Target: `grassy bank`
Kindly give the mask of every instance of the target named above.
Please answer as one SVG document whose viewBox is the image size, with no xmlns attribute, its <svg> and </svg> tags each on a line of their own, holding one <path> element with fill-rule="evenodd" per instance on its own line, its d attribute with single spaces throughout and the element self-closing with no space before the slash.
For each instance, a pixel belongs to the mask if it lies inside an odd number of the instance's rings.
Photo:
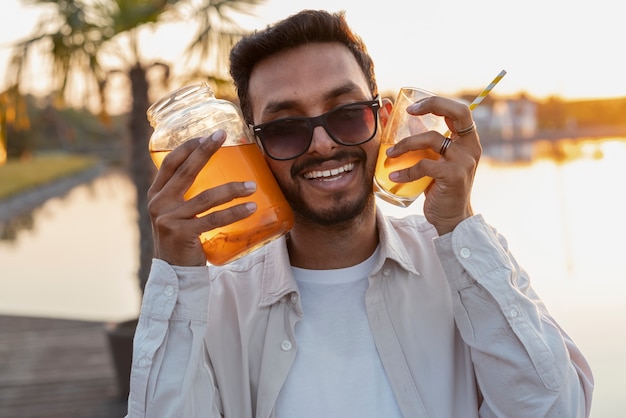
<svg viewBox="0 0 626 418">
<path fill-rule="evenodd" d="M 95 166 L 99 162 L 96 158 L 87 156 L 62 154 L 39 155 L 22 161 L 14 160 L 10 160 L 0 167 L 0 200 L 16 194 L 51 182 L 87 169 Z"/>
</svg>

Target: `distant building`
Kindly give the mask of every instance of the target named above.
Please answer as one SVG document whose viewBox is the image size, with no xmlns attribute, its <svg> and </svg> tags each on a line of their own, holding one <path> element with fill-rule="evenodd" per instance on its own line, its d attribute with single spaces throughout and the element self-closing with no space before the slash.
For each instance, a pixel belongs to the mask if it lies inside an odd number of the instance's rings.
<svg viewBox="0 0 626 418">
<path fill-rule="evenodd" d="M 532 156 L 532 145 L 528 143 L 512 143 L 516 140 L 533 138 L 536 134 L 538 123 L 538 105 L 523 94 L 514 99 L 495 100 L 491 107 L 477 107 L 473 112 L 473 116 L 481 134 L 481 138 L 487 146 L 484 150 L 486 154 L 498 159 L 509 161 L 518 160 L 529 160 Z"/>
<path fill-rule="evenodd" d="M 538 122 L 537 111 L 537 103 L 529 99 L 523 94 L 517 99 L 509 99 L 496 101 L 492 108 L 492 113 L 487 130 L 491 133 L 500 137 L 505 140 L 532 138 L 536 134 Z"/>
</svg>

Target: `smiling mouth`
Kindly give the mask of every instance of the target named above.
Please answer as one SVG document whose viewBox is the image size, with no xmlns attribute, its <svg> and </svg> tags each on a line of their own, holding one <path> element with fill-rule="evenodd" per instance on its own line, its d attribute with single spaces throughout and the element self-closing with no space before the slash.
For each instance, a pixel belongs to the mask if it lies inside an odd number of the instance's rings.
<svg viewBox="0 0 626 418">
<path fill-rule="evenodd" d="M 309 180 L 320 179 L 330 179 L 343 173 L 352 171 L 356 165 L 353 163 L 349 163 L 334 169 L 329 170 L 311 171 L 304 174 L 304 178 Z"/>
</svg>

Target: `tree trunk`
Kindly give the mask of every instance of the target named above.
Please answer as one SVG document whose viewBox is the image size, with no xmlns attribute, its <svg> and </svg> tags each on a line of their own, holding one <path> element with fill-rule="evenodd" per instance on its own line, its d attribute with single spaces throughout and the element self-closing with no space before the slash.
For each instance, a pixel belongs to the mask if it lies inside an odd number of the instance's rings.
<svg viewBox="0 0 626 418">
<path fill-rule="evenodd" d="M 156 170 L 148 152 L 148 143 L 152 131 L 146 116 L 146 111 L 149 106 L 148 89 L 148 82 L 146 76 L 146 69 L 137 63 L 129 72 L 131 91 L 132 106 L 128 123 L 130 138 L 129 166 L 131 178 L 135 186 L 139 229 L 139 264 L 138 273 L 139 285 L 143 293 L 150 269 L 154 248 L 150 218 L 147 209 L 147 192 L 153 180 Z"/>
</svg>

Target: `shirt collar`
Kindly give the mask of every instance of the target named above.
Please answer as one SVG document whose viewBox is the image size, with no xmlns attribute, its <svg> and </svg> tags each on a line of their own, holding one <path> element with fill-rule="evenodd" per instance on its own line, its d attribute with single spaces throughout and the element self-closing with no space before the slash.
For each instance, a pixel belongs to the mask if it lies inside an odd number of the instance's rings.
<svg viewBox="0 0 626 418">
<path fill-rule="evenodd" d="M 270 243 L 263 248 L 263 270 L 261 288 L 261 298 L 259 302 L 259 306 L 268 306 L 275 303 L 283 297 L 293 292 L 298 292 L 297 284 L 291 272 L 290 263 L 286 242 L 287 238 L 284 236 Z"/>
<path fill-rule="evenodd" d="M 413 262 L 408 252 L 409 249 L 396 230 L 390 219 L 384 215 L 379 207 L 377 207 L 377 224 L 379 236 L 379 245 L 381 249 L 379 261 L 376 266 L 374 271 L 379 271 L 383 266 L 387 259 L 393 260 L 397 263 L 404 269 L 416 275 L 420 275 Z"/>
<path fill-rule="evenodd" d="M 260 292 L 259 307 L 266 307 L 278 302 L 282 298 L 291 293 L 298 292 L 297 284 L 291 272 L 290 264 L 285 235 L 267 244 L 257 251 L 241 260 L 244 263 L 239 263 L 242 268 L 252 268 L 254 264 L 261 264 L 262 268 L 261 278 L 259 278 L 261 287 Z"/>
<path fill-rule="evenodd" d="M 290 263 L 286 242 L 286 237 L 282 237 L 269 243 L 248 257 L 244 257 L 238 264 L 238 269 L 250 269 L 254 264 L 261 263 L 263 269 L 261 276 L 261 291 L 259 303 L 259 307 L 266 307 L 278 302 L 283 297 L 293 292 L 298 292 L 298 287 L 289 267 Z M 377 207 L 377 224 L 379 236 L 379 243 L 380 251 L 378 260 L 373 271 L 378 272 L 383 266 L 387 259 L 393 260 L 404 269 L 416 275 L 420 275 L 413 263 L 405 243 L 398 234 L 390 220 L 384 216 L 381 210 Z"/>
</svg>

